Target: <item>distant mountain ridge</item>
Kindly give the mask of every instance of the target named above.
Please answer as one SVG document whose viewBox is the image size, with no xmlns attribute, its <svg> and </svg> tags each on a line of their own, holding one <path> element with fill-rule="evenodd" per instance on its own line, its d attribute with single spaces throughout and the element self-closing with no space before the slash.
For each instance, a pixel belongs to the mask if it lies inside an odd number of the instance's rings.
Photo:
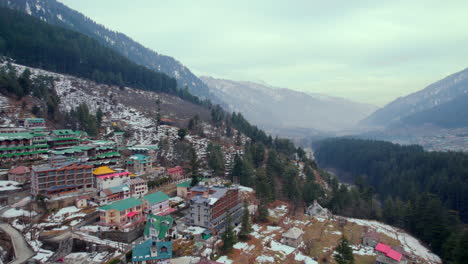
<svg viewBox="0 0 468 264">
<path fill-rule="evenodd" d="M 336 131 L 354 126 L 357 122 L 368 115 L 378 107 L 375 106 L 358 103 L 340 98 L 321 95 L 313 95 L 285 88 L 278 88 L 263 84 L 246 81 L 237 81 L 218 79 L 211 77 L 202 76 L 200 77 L 208 86 L 211 93 L 225 102 L 230 111 L 234 111 L 242 113 L 247 119 L 268 129 L 273 130 L 287 128 L 295 129 L 300 128 L 306 128 L 327 131 Z"/>
<path fill-rule="evenodd" d="M 21 11 L 38 18 L 51 24 L 61 26 L 84 34 L 98 41 L 103 45 L 111 48 L 125 56 L 132 61 L 155 71 L 162 72 L 176 79 L 179 87 L 183 87 L 187 86 L 192 93 L 203 98 L 210 98 L 209 90 L 205 84 L 186 67 L 172 57 L 159 54 L 145 47 L 124 34 L 110 30 L 101 25 L 97 24 L 93 20 L 55 0 L 0 0 L 0 5 Z"/>
<path fill-rule="evenodd" d="M 411 125 L 410 119 L 416 121 L 417 118 L 410 118 L 412 115 L 438 107 L 451 101 L 468 94 L 468 67 L 466 69 L 451 75 L 426 87 L 424 89 L 404 97 L 401 97 L 393 101 L 384 107 L 378 110 L 361 122 L 362 125 L 379 126 L 393 126 L 401 124 Z M 448 104 L 444 106 L 446 113 L 453 112 L 447 109 L 452 106 Z M 426 114 L 425 121 L 431 123 L 431 119 Z M 418 121 L 413 125 L 417 125 Z M 453 104 L 458 106 L 459 104 Z"/>
</svg>

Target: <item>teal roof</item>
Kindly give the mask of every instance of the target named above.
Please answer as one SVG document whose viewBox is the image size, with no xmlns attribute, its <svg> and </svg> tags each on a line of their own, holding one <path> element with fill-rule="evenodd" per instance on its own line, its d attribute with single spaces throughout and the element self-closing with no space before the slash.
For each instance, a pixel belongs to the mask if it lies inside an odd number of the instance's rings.
<svg viewBox="0 0 468 264">
<path fill-rule="evenodd" d="M 188 180 L 188 181 L 180 183 L 175 186 L 179 187 L 183 187 L 187 188 L 191 187 L 191 184 L 192 180 Z"/>
<path fill-rule="evenodd" d="M 172 226 L 174 222 L 174 219 L 170 216 L 160 216 L 151 214 L 147 214 L 147 222 L 145 226 L 144 233 L 145 236 L 149 236 L 150 232 L 150 228 L 152 227 L 158 231 L 158 239 L 162 240 L 163 239 L 165 238 L 168 231 Z"/>
<path fill-rule="evenodd" d="M 149 239 L 144 242 L 140 244 L 135 246 L 132 251 L 132 262 L 138 262 L 142 261 L 155 260 L 168 259 L 172 258 L 172 242 L 157 242 L 154 240 Z M 157 249 L 157 256 L 151 258 L 151 248 L 154 244 Z"/>
<path fill-rule="evenodd" d="M 151 204 L 156 204 L 169 199 L 171 198 L 166 194 L 163 192 L 159 191 L 159 192 L 154 193 L 144 196 L 143 198 Z"/>
<path fill-rule="evenodd" d="M 37 123 L 41 122 L 41 123 L 46 121 L 42 118 L 26 118 L 25 121 L 32 122 L 37 122 Z"/>
<path fill-rule="evenodd" d="M 145 155 L 140 154 L 136 154 L 129 157 L 131 158 L 129 159 L 133 160 L 142 161 L 147 161 L 145 160 L 149 159 L 149 157 Z"/>
<path fill-rule="evenodd" d="M 111 187 L 107 189 L 113 194 L 117 193 L 124 192 L 124 188 L 127 188 L 125 189 L 130 190 L 128 186 L 129 185 L 119 185 L 121 186 Z"/>
<path fill-rule="evenodd" d="M 142 204 L 142 201 L 139 199 L 132 197 L 126 199 L 115 202 L 111 204 L 100 207 L 99 209 L 104 211 L 111 210 L 123 211 Z"/>
<path fill-rule="evenodd" d="M 73 130 L 69 129 L 65 129 L 61 130 L 54 130 L 51 132 L 55 135 L 73 135 L 76 133 Z"/>
<path fill-rule="evenodd" d="M 4 133 L 0 134 L 0 141 L 5 140 L 14 140 L 29 139 L 33 138 L 33 135 L 31 133 L 27 132 L 22 132 L 20 133 Z"/>
</svg>

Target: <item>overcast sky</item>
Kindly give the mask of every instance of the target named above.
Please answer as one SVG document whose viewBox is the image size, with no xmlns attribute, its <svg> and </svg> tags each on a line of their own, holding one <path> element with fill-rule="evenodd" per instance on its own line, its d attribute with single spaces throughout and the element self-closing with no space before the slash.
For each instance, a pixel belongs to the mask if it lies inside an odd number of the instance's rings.
<svg viewBox="0 0 468 264">
<path fill-rule="evenodd" d="M 77 10 L 106 27 L 126 34 L 142 44 L 160 53 L 174 57 L 188 67 L 196 74 L 236 80 L 263 81 L 274 86 L 339 96 L 358 101 L 382 105 L 396 98 L 421 89 L 433 82 L 468 67 L 468 0 L 431 1 L 400 0 L 291 0 L 287 1 L 265 0 L 206 1 L 202 0 L 58 0 Z"/>
</svg>

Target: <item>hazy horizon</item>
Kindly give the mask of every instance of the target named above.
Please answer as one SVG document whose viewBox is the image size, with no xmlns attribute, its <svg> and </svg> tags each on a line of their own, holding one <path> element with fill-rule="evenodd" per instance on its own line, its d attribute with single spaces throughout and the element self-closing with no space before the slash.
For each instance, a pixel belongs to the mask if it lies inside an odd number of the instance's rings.
<svg viewBox="0 0 468 264">
<path fill-rule="evenodd" d="M 58 0 L 108 28 L 125 34 L 156 52 L 176 58 L 196 74 L 239 81 L 263 82 L 272 86 L 342 97 L 350 100 L 382 106 L 398 97 L 420 90 L 432 83 L 467 67 L 468 53 L 462 52 L 468 44 L 468 35 L 464 34 L 468 22 L 465 18 L 468 2 L 464 1 L 441 2 L 437 1 L 339 1 L 329 2 L 315 1 L 277 2 L 273 5 L 268 1 L 241 1 L 231 2 L 209 1 L 177 1 L 157 2 L 145 0 L 134 2 L 129 6 L 128 1 L 119 0 L 81 1 Z"/>
</svg>

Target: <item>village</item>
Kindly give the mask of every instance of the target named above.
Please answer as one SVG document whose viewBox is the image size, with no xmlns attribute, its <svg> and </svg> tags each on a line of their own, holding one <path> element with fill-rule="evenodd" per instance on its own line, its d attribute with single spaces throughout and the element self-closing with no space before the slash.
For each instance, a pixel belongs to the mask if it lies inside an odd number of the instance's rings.
<svg viewBox="0 0 468 264">
<path fill-rule="evenodd" d="M 0 192 L 0 229 L 3 235 L 9 236 L 12 242 L 2 241 L 2 258 L 14 260 L 10 263 L 40 263 L 269 263 L 332 263 L 336 242 L 344 235 L 349 238 L 358 263 L 423 263 L 420 259 L 431 260 L 427 263 L 440 263 L 440 259 L 425 248 L 414 238 L 387 225 L 335 216 L 315 202 L 303 213 L 291 212 L 290 205 L 278 201 L 268 206 L 268 223 L 252 223 L 248 241 L 237 242 L 229 255 L 221 255 L 222 233 L 232 226 L 236 234 L 240 231 L 242 216 L 247 213 L 251 222 L 257 213 L 258 204 L 253 189 L 233 182 L 225 175 L 216 175 L 205 165 L 209 139 L 193 135 L 186 135 L 182 138 L 177 127 L 162 125 L 158 127 L 157 142 L 171 142 L 161 150 L 159 145 L 127 145 L 123 132 L 111 131 L 101 140 L 94 140 L 85 132 L 68 129 L 56 130 L 47 128 L 45 120 L 41 118 L 17 119 L 17 126 L 0 127 L 0 163 L 13 165 L 1 171 Z M 193 185 L 187 165 L 173 162 L 177 156 L 171 144 L 184 139 L 192 144 L 201 163 L 199 183 Z M 226 171 L 231 167 L 234 155 L 242 155 L 242 147 L 225 144 L 223 149 Z M 206 134 L 210 134 L 210 127 L 206 126 Z"/>
</svg>

